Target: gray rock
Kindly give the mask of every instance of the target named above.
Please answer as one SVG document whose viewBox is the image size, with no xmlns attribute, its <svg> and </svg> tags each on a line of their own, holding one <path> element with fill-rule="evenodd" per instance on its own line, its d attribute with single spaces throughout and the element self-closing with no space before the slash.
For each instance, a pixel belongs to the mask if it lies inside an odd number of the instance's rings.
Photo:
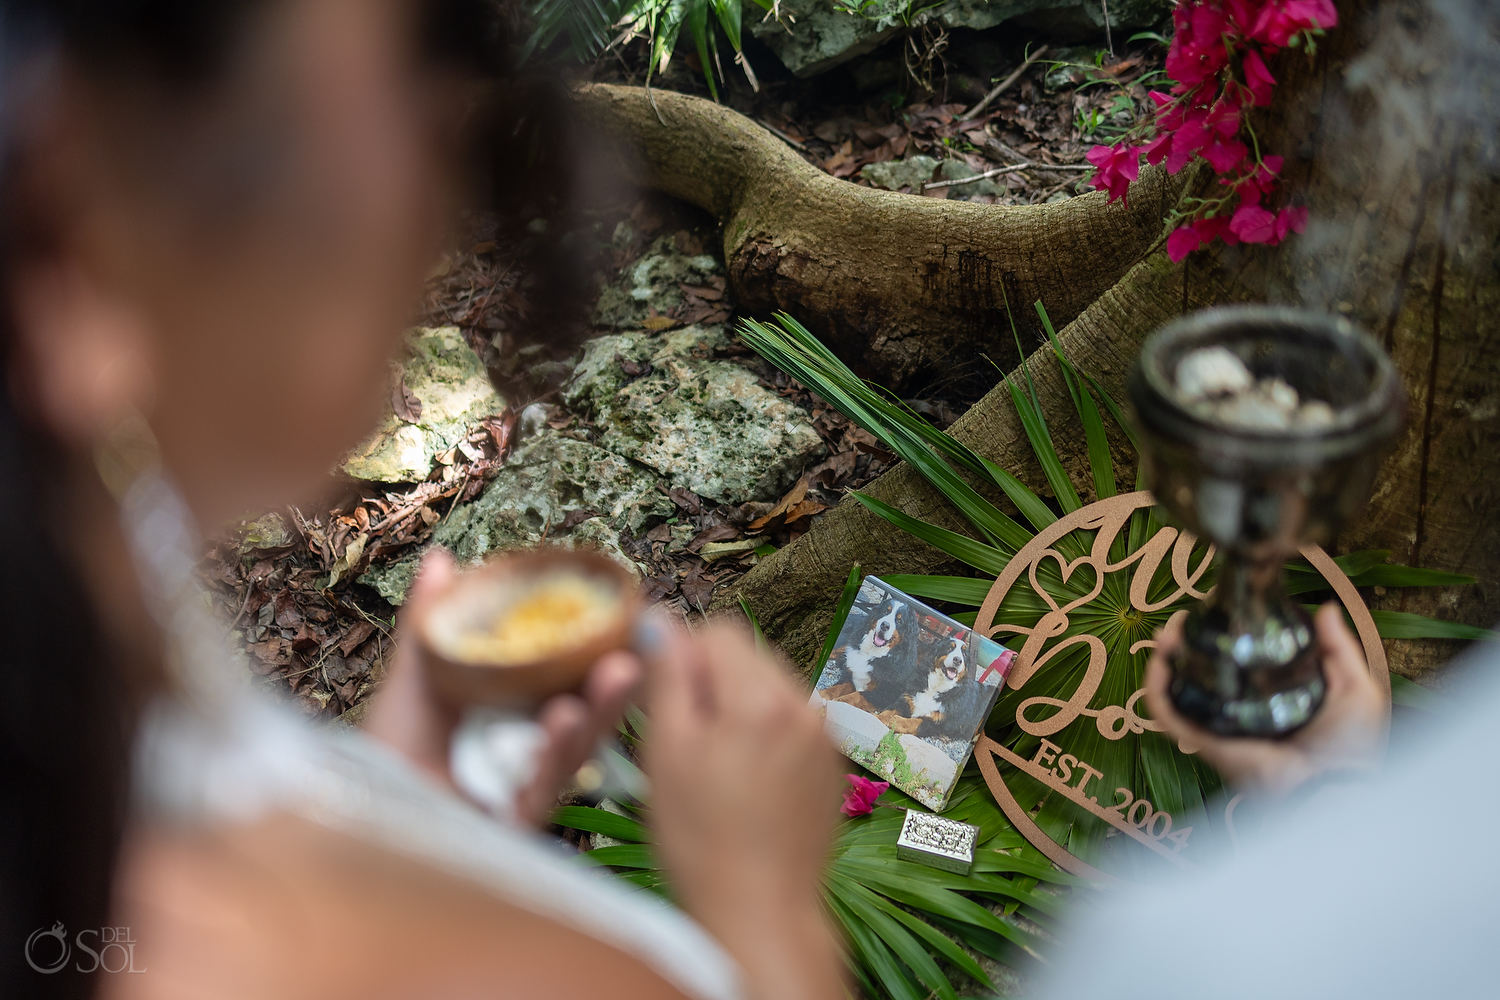
<svg viewBox="0 0 1500 1000">
<path fill-rule="evenodd" d="M 617 281 L 605 287 L 597 300 L 593 321 L 596 326 L 617 329 L 638 329 L 653 312 L 659 316 L 681 304 L 683 299 L 679 283 L 702 284 L 715 275 L 722 273 L 722 267 L 715 257 L 708 255 L 687 255 L 678 251 L 671 235 L 654 240 L 643 255 L 623 269 Z"/>
<path fill-rule="evenodd" d="M 438 456 L 460 442 L 481 419 L 504 410 L 505 404 L 491 385 L 481 361 L 455 327 L 417 329 L 408 344 L 408 357 L 402 367 L 402 379 L 407 389 L 420 403 L 420 412 L 414 423 L 405 420 L 389 410 L 374 435 L 345 459 L 342 470 L 355 479 L 376 482 L 416 482 L 426 480 Z"/>
<path fill-rule="evenodd" d="M 292 544 L 296 537 L 280 514 L 271 511 L 257 519 L 242 522 L 239 533 L 238 549 L 241 556 L 248 556 L 261 551 L 281 549 Z"/>
<path fill-rule="evenodd" d="M 1103 43 L 1104 13 L 1099 0 L 949 0 L 923 12 L 923 4 L 909 0 L 869 0 L 864 14 L 854 15 L 838 9 L 828 0 L 781 0 L 785 23 L 766 20 L 752 28 L 752 33 L 768 45 L 788 68 L 798 76 L 813 76 L 872 50 L 906 30 L 906 22 L 935 21 L 946 29 L 986 30 L 1008 21 L 1018 21 L 1050 37 L 1075 37 Z M 1123 32 L 1157 25 L 1171 11 L 1171 0 L 1117 0 L 1109 4 L 1109 23 L 1117 39 L 1124 39 Z"/>
<path fill-rule="evenodd" d="M 638 563 L 627 554 L 621 544 L 621 529 L 609 518 L 599 516 L 584 521 L 578 524 L 565 536 L 558 541 L 566 547 L 582 547 L 595 550 L 609 557 L 640 579 L 645 577 L 648 568 Z"/>
<path fill-rule="evenodd" d="M 965 198 L 980 195 L 1001 195 L 1007 190 L 993 178 L 983 178 L 972 182 L 951 185 L 948 189 L 950 198 Z M 939 170 L 938 179 L 946 181 L 977 177 L 981 173 L 963 160 L 950 158 L 943 161 Z"/>
<path fill-rule="evenodd" d="M 979 176 L 980 172 L 961 159 L 950 158 L 939 161 L 929 156 L 918 154 L 902 159 L 869 164 L 861 170 L 860 176 L 876 186 L 893 190 L 907 189 L 916 194 L 922 193 L 924 184 L 936 180 L 950 181 Z M 984 178 L 965 184 L 957 184 L 949 186 L 949 197 L 969 197 L 977 195 L 999 195 L 1005 190 L 991 178 Z"/>
<path fill-rule="evenodd" d="M 602 447 L 653 468 L 673 484 L 723 502 L 773 498 L 789 487 L 806 463 L 822 453 L 823 445 L 804 410 L 760 386 L 754 373 L 739 365 L 703 356 L 724 342 L 723 328 L 693 326 L 658 334 L 630 333 L 600 337 L 590 342 L 572 380 L 564 389 L 565 400 L 592 413 Z"/>
<path fill-rule="evenodd" d="M 860 177 L 875 186 L 893 190 L 907 189 L 915 193 L 920 193 L 923 184 L 932 180 L 940 162 L 928 155 L 918 154 L 899 159 L 868 164 L 860 170 Z"/>
<path fill-rule="evenodd" d="M 366 571 L 356 578 L 358 582 L 371 587 L 391 604 L 398 605 L 403 604 L 419 567 L 422 551 L 408 553 L 383 563 L 373 563 Z"/>
<path fill-rule="evenodd" d="M 751 33 L 769 46 L 787 68 L 799 76 L 809 78 L 873 50 L 886 41 L 900 34 L 903 29 L 898 23 L 885 23 L 840 11 L 828 0 L 783 0 L 779 6 L 784 13 L 783 20 L 767 19 L 751 27 Z"/>
<path fill-rule="evenodd" d="M 460 504 L 434 529 L 432 543 L 448 548 L 461 563 L 472 564 L 497 551 L 534 546 L 545 541 L 566 545 L 582 544 L 599 549 L 639 574 L 640 569 L 621 549 L 618 538 L 622 530 L 639 535 L 649 520 L 670 516 L 676 508 L 664 493 L 659 479 L 648 470 L 601 447 L 546 429 L 518 448 L 482 493 L 471 502 Z M 385 565 L 372 568 L 358 578 L 394 604 L 403 603 L 422 553 L 413 553 Z M 593 513 L 568 531 L 562 527 L 570 514 Z"/>
</svg>

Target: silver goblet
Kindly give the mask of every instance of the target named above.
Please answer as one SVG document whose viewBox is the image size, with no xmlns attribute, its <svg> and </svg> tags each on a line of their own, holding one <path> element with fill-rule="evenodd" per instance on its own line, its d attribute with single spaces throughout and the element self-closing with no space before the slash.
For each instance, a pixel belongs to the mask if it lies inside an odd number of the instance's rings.
<svg viewBox="0 0 1500 1000">
<path fill-rule="evenodd" d="M 1215 590 L 1186 619 L 1182 644 L 1173 657 L 1172 701 L 1185 716 L 1221 735 L 1283 736 L 1308 723 L 1322 703 L 1326 687 L 1309 615 L 1282 590 L 1282 566 L 1303 544 L 1324 544 L 1369 497 L 1380 456 L 1405 423 L 1405 392 L 1393 364 L 1373 339 L 1342 318 L 1291 308 L 1239 306 L 1200 311 L 1171 323 L 1148 338 L 1128 382 L 1147 474 L 1157 500 L 1181 527 L 1213 542 L 1220 554 Z"/>
</svg>

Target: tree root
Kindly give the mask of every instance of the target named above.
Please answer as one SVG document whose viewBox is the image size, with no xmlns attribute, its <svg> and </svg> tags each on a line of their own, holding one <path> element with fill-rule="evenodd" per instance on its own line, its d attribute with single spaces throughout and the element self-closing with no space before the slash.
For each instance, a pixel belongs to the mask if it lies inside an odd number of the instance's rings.
<svg viewBox="0 0 1500 1000">
<path fill-rule="evenodd" d="M 1129 205 L 1108 205 L 1100 192 L 1054 204 L 1014 207 L 951 201 L 863 187 L 824 174 L 755 122 L 718 104 L 668 91 L 606 85 L 580 87 L 575 99 L 590 130 L 613 138 L 618 151 L 636 156 L 625 171 L 641 183 L 704 208 L 723 222 L 725 263 L 738 302 L 747 313 L 788 310 L 863 373 L 895 388 L 942 376 L 987 357 L 1007 366 L 1018 360 L 1012 319 L 1028 345 L 1037 321 L 1030 304 L 1042 299 L 1058 324 L 1072 319 L 1109 288 L 1162 238 L 1162 222 L 1180 192 L 1181 182 L 1151 170 L 1132 188 Z"/>
</svg>

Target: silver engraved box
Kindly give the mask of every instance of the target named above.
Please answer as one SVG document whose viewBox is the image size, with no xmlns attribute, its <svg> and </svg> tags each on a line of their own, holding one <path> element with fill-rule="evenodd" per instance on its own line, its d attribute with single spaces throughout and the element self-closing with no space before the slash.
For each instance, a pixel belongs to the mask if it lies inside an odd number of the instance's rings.
<svg viewBox="0 0 1500 1000">
<path fill-rule="evenodd" d="M 948 819 L 929 813 L 908 810 L 897 843 L 897 854 L 899 858 L 920 863 L 966 876 L 972 868 L 979 827 Z"/>
</svg>

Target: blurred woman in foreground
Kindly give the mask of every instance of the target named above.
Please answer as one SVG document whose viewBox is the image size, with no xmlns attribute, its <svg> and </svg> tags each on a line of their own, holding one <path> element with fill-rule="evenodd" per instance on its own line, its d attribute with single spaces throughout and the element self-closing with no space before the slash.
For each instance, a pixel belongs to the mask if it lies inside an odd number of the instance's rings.
<svg viewBox="0 0 1500 1000">
<path fill-rule="evenodd" d="M 0 671 L 0 946 L 0 996 L 296 997 L 541 995 L 828 997 L 841 993 L 841 960 L 817 898 L 837 802 L 835 758 L 792 682 L 744 637 L 727 629 L 670 637 L 651 672 L 653 827 L 677 897 L 697 923 L 570 862 L 470 807 L 446 787 L 445 750 L 452 721 L 428 702 L 419 663 L 399 653 L 369 723 L 375 739 L 314 728 L 248 693 L 192 586 L 198 539 L 248 512 L 317 497 L 330 467 L 371 427 L 454 193 L 453 116 L 486 30 L 480 2 L 399 0 L 0 0 L 0 205 L 5 213 L 0 344 L 0 521 L 10 532 L 0 597 L 5 652 Z M 545 705 L 540 720 L 549 738 L 535 782 L 518 793 L 517 814 L 538 820 L 598 733 L 610 729 L 643 667 L 623 653 L 598 664 L 587 695 Z M 139 975 L 42 974 L 22 962 L 23 941 L 60 921 L 69 936 L 87 928 L 129 927 Z M 429 561 L 410 600 L 420 604 L 452 566 Z"/>
</svg>

